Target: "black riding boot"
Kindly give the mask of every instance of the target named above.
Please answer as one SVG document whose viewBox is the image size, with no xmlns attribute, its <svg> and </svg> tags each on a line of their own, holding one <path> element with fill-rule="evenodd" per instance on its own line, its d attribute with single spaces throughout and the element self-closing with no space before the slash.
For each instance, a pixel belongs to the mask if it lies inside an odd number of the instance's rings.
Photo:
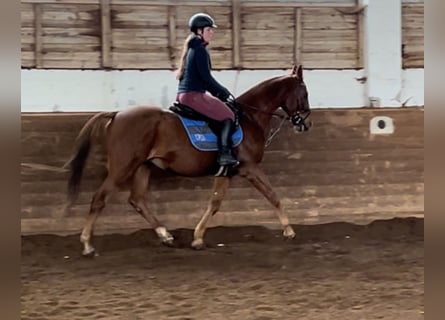
<svg viewBox="0 0 445 320">
<path fill-rule="evenodd" d="M 222 125 L 218 144 L 219 148 L 218 163 L 222 166 L 231 166 L 233 167 L 239 165 L 239 161 L 233 156 L 231 148 L 232 148 L 232 140 L 231 138 L 233 126 L 233 122 L 231 119 L 227 119 L 222 121 Z"/>
</svg>

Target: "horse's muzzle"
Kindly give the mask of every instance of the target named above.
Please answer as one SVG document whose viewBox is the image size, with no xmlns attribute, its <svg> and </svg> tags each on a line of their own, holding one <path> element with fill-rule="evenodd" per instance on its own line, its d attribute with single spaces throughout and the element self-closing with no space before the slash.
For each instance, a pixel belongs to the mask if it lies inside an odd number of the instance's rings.
<svg viewBox="0 0 445 320">
<path fill-rule="evenodd" d="M 309 119 L 308 118 L 310 114 L 310 110 L 308 113 L 302 114 L 298 113 L 291 118 L 292 124 L 293 122 L 294 127 L 297 132 L 303 132 L 307 131 L 311 128 L 313 124 L 311 120 Z"/>
</svg>

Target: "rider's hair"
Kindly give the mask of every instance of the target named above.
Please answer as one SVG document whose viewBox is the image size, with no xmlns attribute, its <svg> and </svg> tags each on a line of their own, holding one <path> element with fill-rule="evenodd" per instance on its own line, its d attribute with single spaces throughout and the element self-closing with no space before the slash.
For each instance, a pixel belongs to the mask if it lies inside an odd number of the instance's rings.
<svg viewBox="0 0 445 320">
<path fill-rule="evenodd" d="M 184 72 L 185 64 L 185 60 L 187 53 L 188 49 L 188 45 L 190 41 L 195 35 L 194 33 L 190 33 L 188 37 L 185 40 L 183 46 L 182 51 L 179 62 L 179 66 L 177 71 L 176 78 L 177 80 L 181 80 L 183 76 Z"/>
</svg>

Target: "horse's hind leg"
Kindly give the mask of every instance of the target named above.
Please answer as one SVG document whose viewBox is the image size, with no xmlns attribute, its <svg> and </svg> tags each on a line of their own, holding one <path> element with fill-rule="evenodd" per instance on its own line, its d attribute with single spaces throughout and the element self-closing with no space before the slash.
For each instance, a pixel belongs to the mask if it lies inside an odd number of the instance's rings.
<svg viewBox="0 0 445 320">
<path fill-rule="evenodd" d="M 92 200 L 88 217 L 85 225 L 80 236 L 80 240 L 84 247 L 82 254 L 85 256 L 90 256 L 94 255 L 95 251 L 94 247 L 91 244 L 91 235 L 94 228 L 95 222 L 105 206 L 107 198 L 111 192 L 115 189 L 113 180 L 112 180 L 109 175 L 107 177 L 99 188 L 95 193 Z"/>
<path fill-rule="evenodd" d="M 210 219 L 219 209 L 227 189 L 229 185 L 230 179 L 229 177 L 216 177 L 213 186 L 212 195 L 207 208 L 204 214 L 199 222 L 195 228 L 194 233 L 194 239 L 191 245 L 194 249 L 203 249 L 205 245 L 203 239 L 207 224 Z"/>
<path fill-rule="evenodd" d="M 152 213 L 149 209 L 147 205 L 147 196 L 149 180 L 150 176 L 150 172 L 149 168 L 145 165 L 139 166 L 134 175 L 130 196 L 128 200 L 133 207 L 155 230 L 158 236 L 164 244 L 169 245 L 173 245 L 173 237 L 167 230 L 158 220 Z"/>
<path fill-rule="evenodd" d="M 282 227 L 284 231 L 283 233 L 284 237 L 291 239 L 295 237 L 295 233 L 292 227 L 289 223 L 287 215 L 283 212 L 280 200 L 277 195 L 273 190 L 271 185 L 266 176 L 262 170 L 256 166 L 251 166 L 243 168 L 240 172 L 240 175 L 246 178 L 256 189 L 262 193 L 265 197 L 274 207 Z"/>
</svg>

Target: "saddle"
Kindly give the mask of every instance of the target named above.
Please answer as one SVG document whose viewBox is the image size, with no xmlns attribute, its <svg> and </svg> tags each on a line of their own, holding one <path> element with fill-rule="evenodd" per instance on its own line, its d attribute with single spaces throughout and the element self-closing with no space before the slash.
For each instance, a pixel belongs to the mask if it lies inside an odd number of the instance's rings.
<svg viewBox="0 0 445 320">
<path fill-rule="evenodd" d="M 189 107 L 176 101 L 169 108 L 169 110 L 176 114 L 179 118 L 193 146 L 200 151 L 218 151 L 217 136 L 219 134 L 221 125 L 219 121 L 214 120 L 197 112 Z M 235 128 L 232 135 L 233 147 L 239 146 L 243 138 L 243 133 L 238 121 L 239 113 L 235 111 Z"/>
<path fill-rule="evenodd" d="M 198 112 L 184 104 L 182 104 L 177 101 L 173 103 L 173 105 L 169 107 L 169 110 L 185 118 L 198 121 L 203 121 L 207 123 L 212 131 L 216 134 L 218 134 L 218 121 L 216 121 Z"/>
<path fill-rule="evenodd" d="M 218 121 L 212 119 L 198 112 L 184 104 L 182 104 L 177 101 L 175 101 L 172 106 L 169 107 L 169 110 L 179 115 L 189 119 L 204 121 L 209 123 L 209 125 L 217 125 Z M 241 116 L 242 110 L 237 106 L 235 102 L 231 101 L 232 102 L 226 102 L 226 105 L 234 112 L 235 118 L 234 124 L 236 128 L 239 127 L 239 119 Z"/>
</svg>

